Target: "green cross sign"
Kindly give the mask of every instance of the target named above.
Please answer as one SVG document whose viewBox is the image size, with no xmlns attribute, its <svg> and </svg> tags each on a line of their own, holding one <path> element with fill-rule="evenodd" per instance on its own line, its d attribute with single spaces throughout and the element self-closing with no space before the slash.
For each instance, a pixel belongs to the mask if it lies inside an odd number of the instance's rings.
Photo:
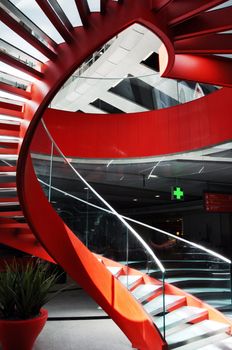
<svg viewBox="0 0 232 350">
<path fill-rule="evenodd" d="M 171 191 L 172 200 L 183 200 L 184 198 L 184 192 L 182 188 L 180 187 L 173 187 L 172 186 Z"/>
</svg>

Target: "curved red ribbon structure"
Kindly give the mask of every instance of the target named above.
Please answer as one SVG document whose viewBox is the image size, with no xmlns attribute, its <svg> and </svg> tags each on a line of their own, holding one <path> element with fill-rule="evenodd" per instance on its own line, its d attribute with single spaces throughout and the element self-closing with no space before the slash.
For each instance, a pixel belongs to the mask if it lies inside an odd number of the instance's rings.
<svg viewBox="0 0 232 350">
<path fill-rule="evenodd" d="M 142 350 L 154 350 L 154 343 L 157 350 L 166 349 L 167 346 L 149 317 L 137 302 L 72 233 L 53 210 L 44 195 L 33 171 L 29 152 L 32 139 L 41 118 L 44 114 L 53 131 L 53 136 L 66 154 L 81 157 L 108 157 L 112 158 L 152 156 L 162 154 L 185 151 L 207 146 L 231 139 L 231 125 L 229 109 L 231 111 L 231 64 L 227 59 L 200 55 L 217 51 L 217 44 L 222 52 L 228 49 L 229 38 L 224 38 L 224 47 L 215 33 L 232 28 L 231 24 L 222 16 L 225 12 L 220 12 L 221 17 L 211 14 L 201 13 L 224 1 L 216 0 L 197 2 L 193 0 L 187 1 L 185 5 L 177 1 L 147 0 L 101 1 L 101 13 L 89 13 L 86 9 L 86 0 L 75 0 L 85 27 L 69 28 L 68 24 L 53 16 L 46 4 L 37 0 L 42 9 L 55 25 L 66 41 L 51 50 L 39 43 L 1 8 L 1 20 L 21 36 L 27 39 L 50 59 L 47 63 L 43 64 L 41 73 L 28 67 L 5 53 L 0 53 L 1 60 L 34 76 L 38 79 L 32 86 L 32 90 L 23 111 L 23 119 L 20 130 L 20 136 L 23 141 L 19 148 L 19 156 L 17 168 L 17 187 L 20 203 L 31 230 L 41 245 L 37 255 L 47 258 L 47 253 L 69 273 L 94 298 L 122 329 L 131 341 L 133 346 Z M 128 115 L 119 118 L 115 116 L 97 116 L 97 123 L 94 116 L 86 115 L 85 120 L 73 119 L 74 114 L 46 110 L 49 103 L 66 80 L 87 57 L 107 41 L 133 23 L 138 23 L 145 26 L 156 34 L 162 41 L 164 46 L 160 54 L 162 71 L 164 76 L 193 80 L 216 84 L 227 87 L 209 96 L 187 104 L 164 110 Z M 61 140 L 61 134 L 56 126 L 60 126 L 72 135 L 73 127 L 82 129 L 77 150 L 70 139 Z M 216 41 L 213 48 L 203 45 L 200 40 L 196 41 L 196 37 L 203 37 L 211 34 Z M 1 112 L 8 114 L 8 106 L 1 104 Z M 95 147 L 100 136 L 105 146 Z M 20 247 L 20 238 L 15 237 L 13 245 Z M 13 89 L 14 93 L 21 94 L 17 89 Z M 219 121 L 218 114 L 224 112 Z M 122 132 L 115 132 L 119 127 Z M 31 251 L 29 246 L 24 250 Z M 70 123 L 64 122 L 66 117 Z"/>
</svg>

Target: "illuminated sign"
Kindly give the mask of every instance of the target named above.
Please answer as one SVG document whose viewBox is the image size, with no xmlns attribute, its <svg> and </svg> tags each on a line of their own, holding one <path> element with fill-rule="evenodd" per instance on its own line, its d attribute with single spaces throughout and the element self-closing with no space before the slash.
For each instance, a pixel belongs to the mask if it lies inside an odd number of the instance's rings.
<svg viewBox="0 0 232 350">
<path fill-rule="evenodd" d="M 232 212 L 232 194 L 212 193 L 205 193 L 204 196 L 205 203 L 205 207 L 206 211 L 211 212 Z"/>
<path fill-rule="evenodd" d="M 183 200 L 184 198 L 184 192 L 182 188 L 177 186 L 173 187 L 171 189 L 171 199 L 174 200 Z"/>
</svg>

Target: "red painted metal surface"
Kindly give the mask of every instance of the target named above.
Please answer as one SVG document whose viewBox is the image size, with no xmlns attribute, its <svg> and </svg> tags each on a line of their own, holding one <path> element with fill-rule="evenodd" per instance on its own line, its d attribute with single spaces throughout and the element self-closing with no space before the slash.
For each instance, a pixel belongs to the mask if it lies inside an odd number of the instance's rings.
<svg viewBox="0 0 232 350">
<path fill-rule="evenodd" d="M 0 90 L 13 94 L 18 96 L 23 97 L 27 99 L 29 99 L 31 98 L 30 93 L 29 91 L 26 91 L 22 89 L 18 88 L 14 86 L 9 85 L 4 83 L 0 83 Z"/>
<path fill-rule="evenodd" d="M 49 109 L 44 113 L 44 118 L 50 131 L 65 155 L 73 157 L 100 158 L 122 158 L 150 156 L 182 152 L 206 147 L 223 142 L 231 139 L 232 134 L 231 129 L 231 113 L 232 107 L 231 90 L 224 88 L 203 98 L 182 105 L 151 112 L 116 115 L 97 115 L 97 117 L 87 113 L 83 119 L 83 114 L 76 112 L 68 112 Z M 33 151 L 46 154 L 49 150 L 45 143 L 47 138 L 42 129 L 40 129 L 37 139 L 45 141 L 33 145 Z M 64 139 L 64 135 L 70 136 Z"/>
<path fill-rule="evenodd" d="M 38 79 L 39 78 L 40 80 L 43 76 L 43 74 L 39 71 L 29 66 L 13 57 L 3 52 L 0 52 L 0 60 L 5 63 L 30 75 Z"/>
<path fill-rule="evenodd" d="M 187 39 L 179 40 L 174 43 L 175 51 L 177 53 L 203 54 L 213 54 L 217 53 L 224 54 L 232 54 L 232 34 L 210 34 L 212 35 L 207 35 L 199 37 Z"/>
<path fill-rule="evenodd" d="M 147 1 L 134 2 L 134 0 L 129 0 L 120 5 L 115 2 L 107 2 L 107 15 L 92 13 L 90 23 L 86 29 L 80 28 L 75 29 L 75 40 L 68 45 L 64 44 L 59 46 L 57 50 L 58 55 L 56 61 L 47 63 L 44 72 L 44 82 L 33 86 L 31 93 L 33 103 L 29 103 L 25 106 L 24 121 L 21 128 L 21 136 L 26 136 L 22 145 L 18 163 L 17 184 L 20 201 L 23 205 L 25 217 L 35 235 L 48 252 L 73 278 L 77 280 L 98 303 L 109 314 L 125 333 L 131 341 L 133 346 L 143 350 L 151 350 L 156 343 L 157 350 L 165 349 L 166 345 L 153 325 L 150 319 L 143 310 L 118 282 L 115 283 L 109 272 L 102 266 L 96 268 L 96 259 L 92 255 L 71 232 L 57 216 L 46 200 L 36 179 L 31 174 L 30 164 L 27 160 L 28 149 L 38 122 L 49 102 L 67 78 L 90 54 L 115 35 L 131 24 L 137 22 L 148 27 L 161 37 L 168 47 L 172 50 L 172 45 L 164 30 L 159 28 L 159 22 L 147 6 Z M 30 122 L 29 127 L 27 121 Z"/>
<path fill-rule="evenodd" d="M 199 1 L 192 0 L 184 1 L 180 0 L 177 0 L 170 2 L 170 6 L 168 6 L 162 14 L 162 16 L 165 15 L 169 25 L 176 25 L 193 17 L 201 13 L 202 12 L 214 7 L 224 2 L 224 0 L 197 0 Z"/>
<path fill-rule="evenodd" d="M 32 168 L 31 162 L 29 160 L 26 165 L 25 178 L 30 191 L 26 191 L 26 195 L 25 208 L 27 212 L 27 216 L 32 228 L 40 242 L 42 242 L 49 254 L 62 266 L 77 283 L 81 285 L 112 318 L 119 326 L 131 341 L 133 346 L 138 349 L 151 350 L 156 343 L 156 349 L 167 349 L 165 342 L 161 339 L 158 331 L 154 326 L 152 320 L 147 315 L 142 307 L 122 285 L 119 281 L 115 280 L 111 274 L 81 242 L 64 223 L 62 220 L 51 207 L 46 198 L 37 180 Z"/>
<path fill-rule="evenodd" d="M 23 207 L 24 215 L 37 239 L 46 249 L 49 255 L 57 262 L 94 298 L 122 329 L 131 341 L 133 346 L 143 350 L 152 350 L 155 343 L 157 350 L 165 349 L 166 345 L 153 325 L 150 319 L 143 310 L 127 292 L 97 260 L 63 223 L 47 201 L 33 173 L 29 155 L 29 147 L 38 123 L 48 104 L 65 81 L 88 56 L 115 35 L 133 23 L 140 23 L 156 33 L 164 43 L 166 48 L 166 61 L 165 65 L 166 73 L 171 72 L 174 62 L 174 50 L 169 28 L 164 16 L 158 16 L 151 9 L 151 4 L 150 0 L 137 1 L 133 0 L 128 0 L 119 5 L 116 1 L 108 1 L 106 15 L 94 13 L 91 14 L 91 20 L 86 28 L 76 28 L 73 33 L 74 39 L 69 45 L 65 43 L 57 47 L 57 59 L 49 62 L 43 68 L 44 78 L 43 82 L 38 81 L 32 88 L 32 100 L 25 105 L 24 116 L 20 134 L 24 138 L 19 157 L 17 175 L 17 183 L 19 199 Z M 158 123 L 154 123 L 154 130 L 160 130 L 153 137 L 161 140 L 172 120 L 172 113 L 170 108 L 168 117 L 164 120 L 160 118 Z M 146 114 L 136 115 L 138 125 L 141 125 L 140 132 L 146 131 Z M 191 134 L 197 135 L 199 120 L 192 123 L 194 129 L 187 131 Z M 192 139 L 186 147 L 192 148 L 196 147 L 196 140 Z M 126 132 L 123 128 L 124 135 L 122 149 L 127 147 Z M 178 140 L 169 140 L 169 148 L 173 147 L 173 143 L 180 145 Z M 176 113 L 174 122 L 177 126 L 180 117 L 179 113 Z M 12 28 L 19 31 L 18 25 L 13 23 Z M 199 108 L 198 102 L 193 104 L 191 108 Z M 25 33 L 21 31 L 22 37 L 25 37 Z M 207 120 L 202 121 L 207 124 Z M 202 132 L 205 128 L 200 129 Z"/>
<path fill-rule="evenodd" d="M 201 55 L 203 56 L 198 55 L 176 54 L 175 57 L 175 62 L 171 70 L 169 71 L 168 76 L 177 79 L 184 79 L 196 81 L 211 84 L 217 85 L 221 86 L 232 87 L 232 64 L 231 60 L 224 57 Z"/>
<path fill-rule="evenodd" d="M 22 111 L 22 107 L 21 105 L 17 105 L 12 103 L 8 103 L 6 102 L 0 101 L 0 113 L 3 114 L 9 115 L 18 116 L 22 117 L 23 116 Z"/>
<path fill-rule="evenodd" d="M 82 23 L 84 26 L 88 25 L 90 11 L 89 6 L 87 0 L 75 0 L 76 5 L 81 19 Z"/>
<path fill-rule="evenodd" d="M 72 39 L 72 35 L 60 19 L 56 12 L 54 11 L 49 2 L 50 1 L 45 2 L 42 0 L 36 0 L 36 1 L 46 15 L 57 30 L 64 39 L 66 42 L 70 42 Z"/>
<path fill-rule="evenodd" d="M 221 32 L 230 30 L 232 27 L 232 23 L 231 19 L 232 15 L 232 6 L 224 8 L 218 10 L 207 12 L 200 14 L 195 18 L 189 20 L 181 24 L 177 27 L 173 28 L 173 35 L 175 40 L 189 38 L 207 34 Z"/>
<path fill-rule="evenodd" d="M 38 39 L 34 36 L 19 22 L 12 17 L 5 11 L 1 8 L 0 9 L 0 13 L 1 21 L 3 22 L 25 40 L 27 41 L 33 46 L 50 59 L 55 59 L 56 57 L 56 53 L 45 45 Z"/>
</svg>

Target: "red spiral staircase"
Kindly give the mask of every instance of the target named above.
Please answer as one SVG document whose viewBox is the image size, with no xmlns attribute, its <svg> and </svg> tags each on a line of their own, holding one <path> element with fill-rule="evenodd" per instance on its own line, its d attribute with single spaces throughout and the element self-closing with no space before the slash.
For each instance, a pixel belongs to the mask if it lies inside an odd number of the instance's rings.
<svg viewBox="0 0 232 350">
<path fill-rule="evenodd" d="M 206 146 L 231 139 L 231 123 L 230 118 L 231 102 L 232 68 L 230 59 L 214 54 L 231 54 L 232 48 L 231 33 L 218 34 L 232 29 L 232 7 L 221 8 L 211 11 L 207 11 L 227 1 L 217 0 L 182 1 L 174 0 L 100 0 L 100 12 L 91 13 L 86 0 L 75 1 L 83 26 L 74 28 L 55 0 L 46 1 L 35 0 L 63 38 L 65 43 L 58 45 L 51 41 L 47 46 L 29 31 L 24 22 L 25 17 L 19 10 L 13 15 L 10 1 L 4 0 L 0 6 L 0 18 L 3 23 L 47 57 L 48 61 L 40 66 L 32 68 L 26 62 L 20 61 L 7 51 L 0 51 L 1 61 L 34 77 L 35 81 L 28 91 L 0 82 L 0 90 L 24 97 L 26 101 L 22 108 L 14 103 L 0 102 L 1 126 L 1 135 L 9 138 L 0 138 L 1 159 L 17 159 L 17 166 L 5 165 L 0 168 L 2 178 L 1 185 L 0 242 L 48 260 L 57 262 L 97 301 L 119 326 L 128 337 L 135 348 L 146 350 L 167 348 L 167 344 L 154 324 L 152 319 L 131 294 L 106 266 L 111 267 L 114 263 L 107 261 L 100 262 L 76 237 L 62 221 L 53 210 L 44 195 L 34 173 L 29 152 L 30 145 L 37 126 L 49 103 L 65 81 L 86 58 L 111 38 L 134 22 L 145 26 L 159 36 L 163 43 L 160 53 L 160 65 L 163 76 L 214 84 L 224 87 L 213 95 L 191 102 L 191 109 L 183 105 L 172 109 L 176 123 L 171 125 L 168 121 L 170 116 L 170 110 L 147 112 L 124 117 L 123 124 L 124 132 L 120 135 L 114 135 L 114 140 L 123 150 L 126 157 L 135 156 L 143 156 L 187 150 Z M 195 322 L 207 318 L 227 324 L 222 330 L 230 332 L 231 324 L 216 311 L 204 305 L 199 301 L 175 288 L 167 285 L 165 293 L 183 296 L 179 305 L 197 306 L 209 310 L 200 317 L 195 316 Z M 131 141 L 126 142 L 126 135 L 134 129 L 143 126 L 144 133 L 149 132 L 155 122 L 165 130 L 157 139 L 156 148 L 150 138 L 146 142 L 146 150 Z M 172 128 L 178 134 L 176 124 L 180 123 L 191 110 L 188 126 L 185 121 L 183 128 L 192 130 L 192 140 L 190 144 L 188 134 L 178 142 L 166 141 L 165 127 Z M 102 116 L 99 126 L 105 135 L 111 135 L 112 123 L 108 126 L 108 118 Z M 139 283 L 157 284 L 143 275 L 136 285 L 131 286 L 132 293 Z M 87 116 L 84 127 L 88 127 L 91 133 L 97 135 L 96 130 L 91 130 L 91 122 L 94 116 Z M 104 137 L 104 149 L 110 150 L 111 138 Z M 59 121 L 63 128 L 68 127 L 63 113 Z M 111 150 L 106 154 L 112 158 L 122 156 Z M 196 125 L 199 115 L 203 121 L 201 125 Z M 95 155 L 92 148 L 86 157 Z M 94 156 L 105 157 L 101 152 Z M 218 121 L 218 111 L 222 113 Z M 131 270 L 130 275 L 137 274 Z M 181 339 L 177 344 L 182 345 Z"/>
</svg>

